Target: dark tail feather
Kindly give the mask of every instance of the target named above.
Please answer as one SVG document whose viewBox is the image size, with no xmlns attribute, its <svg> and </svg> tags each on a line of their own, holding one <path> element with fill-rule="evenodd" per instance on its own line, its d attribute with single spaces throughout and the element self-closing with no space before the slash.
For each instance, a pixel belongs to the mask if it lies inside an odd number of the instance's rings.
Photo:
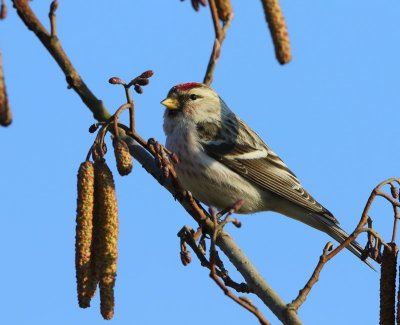
<svg viewBox="0 0 400 325">
<path fill-rule="evenodd" d="M 343 229 L 336 225 L 331 225 L 328 231 L 324 231 L 327 233 L 333 238 L 339 242 L 340 243 L 341 243 L 349 237 L 349 233 L 348 235 Z M 358 242 L 354 241 L 349 245 L 346 248 L 359 258 L 361 259 L 361 256 L 363 249 Z M 369 267 L 375 271 L 377 270 L 373 267 L 373 266 L 368 259 L 364 260 L 364 261 Z"/>
</svg>

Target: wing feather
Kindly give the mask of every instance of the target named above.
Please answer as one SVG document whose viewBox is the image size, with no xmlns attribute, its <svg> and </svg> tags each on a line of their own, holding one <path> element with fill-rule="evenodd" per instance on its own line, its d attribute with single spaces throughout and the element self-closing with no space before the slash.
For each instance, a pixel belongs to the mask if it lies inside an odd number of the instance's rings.
<svg viewBox="0 0 400 325">
<path fill-rule="evenodd" d="M 262 188 L 272 192 L 310 211 L 324 216 L 331 221 L 338 224 L 337 219 L 326 209 L 320 204 L 303 188 L 295 175 L 277 155 L 262 141 L 260 137 L 249 128 L 239 118 L 235 117 L 235 124 L 230 118 L 230 123 L 222 123 L 218 132 L 214 132 L 214 137 L 210 137 L 210 133 L 202 134 L 202 130 L 208 130 L 215 128 L 215 124 L 208 126 L 204 123 L 198 127 L 199 137 L 200 142 L 207 154 L 248 180 Z M 235 135 L 234 142 L 232 139 L 232 135 Z M 226 134 L 226 138 L 221 137 Z"/>
</svg>

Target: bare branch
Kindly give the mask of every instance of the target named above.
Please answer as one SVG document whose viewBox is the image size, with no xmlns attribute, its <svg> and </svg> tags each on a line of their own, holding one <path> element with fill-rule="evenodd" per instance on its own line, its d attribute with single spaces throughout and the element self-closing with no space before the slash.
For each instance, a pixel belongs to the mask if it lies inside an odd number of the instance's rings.
<svg viewBox="0 0 400 325">
<path fill-rule="evenodd" d="M 190 246 L 195 253 L 197 257 L 200 261 L 201 265 L 211 270 L 211 264 L 208 260 L 204 255 L 202 250 L 198 246 L 195 241 L 194 236 L 191 232 L 191 230 L 188 226 L 184 226 L 177 234 L 182 240 Z M 238 283 L 233 280 L 225 273 L 220 271 L 221 270 L 216 269 L 217 276 L 223 279 L 225 285 L 230 287 L 234 289 L 238 292 L 245 293 L 249 293 L 251 292 L 248 287 L 245 283 Z"/>
<path fill-rule="evenodd" d="M 224 230 L 222 230 L 216 242 L 216 244 L 224 253 L 244 278 L 250 290 L 256 294 L 284 324 L 302 324 L 296 312 L 288 309 L 285 303 L 263 278 L 258 272 L 254 266 L 237 245 L 231 236 Z M 212 234 L 213 224 L 207 213 L 188 192 L 181 193 L 179 202 L 183 207 L 205 231 Z M 124 139 L 129 145 L 131 153 L 136 160 L 141 163 L 144 169 L 153 176 L 156 180 L 160 181 L 162 172 L 157 166 L 153 156 L 145 149 L 129 136 Z M 169 178 L 160 184 L 174 196 L 176 195 L 176 189 L 171 178 Z"/>
<path fill-rule="evenodd" d="M 69 59 L 56 36 L 52 37 L 51 36 L 30 8 L 29 1 L 25 0 L 13 0 L 14 7 L 16 8 L 18 14 L 29 30 L 35 33 L 35 34 L 53 57 L 60 67 L 65 75 L 68 85 L 75 90 L 87 107 L 92 111 L 94 118 L 100 121 L 105 121 L 111 116 L 103 104 L 104 103 L 94 95 L 83 81 Z"/>
<path fill-rule="evenodd" d="M 323 267 L 327 261 L 326 258 L 327 254 L 331 249 L 332 251 L 333 244 L 329 241 L 325 246 L 323 252 L 323 253 L 320 257 L 319 261 L 312 275 L 306 284 L 303 289 L 300 290 L 299 294 L 288 306 L 288 307 L 293 309 L 293 310 L 297 311 L 299 308 L 305 301 L 309 293 L 313 287 L 315 283 L 319 281 L 319 275 Z"/>
<path fill-rule="evenodd" d="M 339 253 L 343 249 L 348 246 L 351 242 L 355 240 L 359 233 L 362 232 L 362 228 L 368 223 L 368 214 L 372 204 L 375 199 L 378 195 L 386 198 L 390 202 L 397 207 L 398 202 L 394 200 L 386 194 L 381 191 L 381 188 L 391 182 L 395 182 L 400 183 L 400 178 L 390 178 L 390 179 L 383 181 L 375 187 L 370 196 L 365 206 L 359 223 L 356 228 L 350 236 L 337 247 L 327 256 L 328 260 L 329 260 Z"/>
<path fill-rule="evenodd" d="M 214 27 L 215 35 L 216 39 L 220 39 L 222 36 L 222 30 L 219 21 L 219 19 L 217 7 L 215 1 L 217 0 L 209 0 L 209 4 L 211 12 Z"/>
<path fill-rule="evenodd" d="M 372 222 L 368 216 L 369 210 L 374 200 L 378 196 L 382 196 L 392 203 L 395 208 L 397 203 L 385 193 L 381 191 L 382 187 L 394 181 L 398 182 L 400 179 L 393 179 L 393 178 L 384 181 L 374 188 L 365 206 L 359 223 L 353 233 L 334 250 L 328 254 L 328 251 L 332 251 L 332 243 L 328 243 L 324 248 L 324 252 L 321 256 L 319 261 L 312 275 L 302 290 L 300 290 L 299 295 L 287 306 L 295 311 L 297 311 L 304 302 L 315 283 L 319 280 L 319 276 L 325 264 L 335 256 L 343 249 L 347 247 L 351 242 L 355 240 L 360 233 L 366 232 L 376 239 L 375 240 L 376 244 L 381 244 L 385 246 L 385 250 L 391 250 L 392 248 L 390 245 L 386 244 L 377 232 L 370 228 L 363 228 L 367 223 L 372 227 Z M 376 253 L 380 251 L 375 248 Z"/>
<path fill-rule="evenodd" d="M 209 0 L 210 9 L 213 21 L 214 28 L 215 32 L 215 39 L 212 51 L 203 82 L 204 84 L 209 85 L 212 83 L 213 75 L 216 65 L 218 59 L 220 55 L 221 46 L 225 38 L 227 30 L 232 22 L 233 17 L 233 13 L 227 17 L 227 19 L 223 21 L 223 27 L 221 28 L 219 20 L 218 11 L 215 1 L 220 1 L 218 0 Z"/>
<path fill-rule="evenodd" d="M 396 207 L 400 207 L 400 201 L 398 201 L 393 198 L 386 193 L 381 191 L 377 191 L 376 195 L 379 196 L 383 197 L 384 198 L 389 201 L 392 205 Z"/>
<path fill-rule="evenodd" d="M 220 279 L 217 274 L 217 269 L 216 265 L 217 263 L 216 240 L 223 228 L 223 224 L 218 224 L 218 218 L 216 213 L 211 213 L 214 225 L 214 229 L 211 235 L 210 260 L 210 276 L 226 295 L 240 305 L 256 316 L 261 324 L 266 325 L 270 325 L 261 312 L 247 299 L 241 299 L 232 293 L 224 284 Z"/>
</svg>

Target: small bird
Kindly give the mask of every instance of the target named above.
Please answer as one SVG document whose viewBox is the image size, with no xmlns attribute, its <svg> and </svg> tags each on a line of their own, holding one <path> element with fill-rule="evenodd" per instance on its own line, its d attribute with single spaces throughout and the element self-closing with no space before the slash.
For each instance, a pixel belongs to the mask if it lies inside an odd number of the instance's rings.
<svg viewBox="0 0 400 325">
<path fill-rule="evenodd" d="M 274 211 L 300 221 L 329 235 L 341 244 L 349 235 L 339 227 L 339 222 L 330 212 L 319 203 L 304 189 L 295 175 L 286 165 L 245 122 L 233 113 L 213 89 L 203 84 L 191 82 L 176 85 L 170 90 L 166 99 L 160 103 L 166 107 L 163 126 L 166 137 L 166 147 L 177 155 L 179 159 L 174 165 L 179 180 L 184 189 L 188 190 L 199 200 L 208 206 L 212 206 L 222 210 L 230 207 L 241 198 L 245 201 L 238 213 L 246 214 L 263 211 Z M 354 240 L 347 248 L 358 257 L 361 257 L 362 247 Z"/>
</svg>

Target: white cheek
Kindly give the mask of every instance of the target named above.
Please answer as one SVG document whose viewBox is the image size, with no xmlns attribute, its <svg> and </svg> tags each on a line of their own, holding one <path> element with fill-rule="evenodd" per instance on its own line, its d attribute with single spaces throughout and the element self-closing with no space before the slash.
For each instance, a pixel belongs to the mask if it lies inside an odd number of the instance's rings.
<svg viewBox="0 0 400 325">
<path fill-rule="evenodd" d="M 202 122 L 212 122 L 221 120 L 221 114 L 220 107 L 217 105 L 212 101 L 207 101 L 207 102 L 203 99 L 196 103 L 196 105 L 192 104 L 188 108 L 188 118 L 191 118 L 195 123 Z"/>
<path fill-rule="evenodd" d="M 195 105 L 197 104 L 193 101 L 191 101 L 186 103 L 183 110 L 183 114 L 185 117 L 186 118 L 193 119 L 195 115 L 197 115 L 200 110 L 201 112 L 202 107 L 199 105 Z"/>
</svg>

